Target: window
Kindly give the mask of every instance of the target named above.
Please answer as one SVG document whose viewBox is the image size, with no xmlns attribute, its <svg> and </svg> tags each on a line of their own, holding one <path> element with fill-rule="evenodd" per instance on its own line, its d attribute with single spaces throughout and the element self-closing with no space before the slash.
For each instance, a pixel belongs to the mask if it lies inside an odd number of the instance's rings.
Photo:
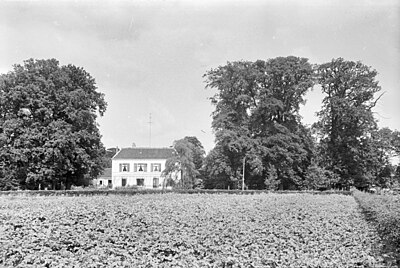
<svg viewBox="0 0 400 268">
<path fill-rule="evenodd" d="M 122 187 L 126 186 L 127 182 L 127 179 L 126 178 L 122 178 L 122 185 L 121 183 Z"/>
<path fill-rule="evenodd" d="M 159 178 L 155 178 L 157 177 L 153 178 L 153 188 L 158 188 L 159 184 Z"/>
<path fill-rule="evenodd" d="M 99 185 L 102 185 L 103 183 L 103 181 L 101 179 L 99 182 Z"/>
<path fill-rule="evenodd" d="M 134 172 L 147 172 L 147 164 L 141 163 L 137 163 L 139 164 L 134 164 Z"/>
<path fill-rule="evenodd" d="M 108 180 L 108 186 L 111 187 L 112 185 L 112 180 Z"/>
<path fill-rule="evenodd" d="M 125 163 L 121 163 L 123 164 L 120 164 L 120 170 L 118 171 L 123 172 L 129 172 L 129 166 L 130 168 L 129 164 Z"/>
<path fill-rule="evenodd" d="M 154 164 L 151 164 L 151 171 L 154 172 L 161 172 L 161 164 L 156 163 L 152 163 Z"/>
<path fill-rule="evenodd" d="M 136 182 L 137 186 L 144 186 L 144 178 L 137 178 L 137 182 L 136 180 L 137 184 Z"/>
</svg>

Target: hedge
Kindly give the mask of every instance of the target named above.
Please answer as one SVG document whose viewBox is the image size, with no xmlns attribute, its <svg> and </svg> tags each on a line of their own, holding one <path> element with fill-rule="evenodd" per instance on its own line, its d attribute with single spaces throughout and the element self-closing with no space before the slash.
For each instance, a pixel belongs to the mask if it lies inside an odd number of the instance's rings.
<svg viewBox="0 0 400 268">
<path fill-rule="evenodd" d="M 400 264 L 400 195 L 389 195 L 391 194 L 381 195 L 373 194 L 361 192 L 356 190 L 352 193 L 361 208 L 367 220 L 373 223 L 381 237 L 386 243 L 392 252 L 391 253 L 397 260 L 398 264 Z"/>
<path fill-rule="evenodd" d="M 215 189 L 211 190 L 207 189 L 176 189 L 172 190 L 168 189 L 163 190 L 159 189 L 99 189 L 87 188 L 89 189 L 69 190 L 34 190 L 12 191 L 0 191 L 0 195 L 28 195 L 51 196 L 77 196 L 100 195 L 127 195 L 150 194 L 176 193 L 185 194 L 256 194 L 267 193 L 290 194 L 305 193 L 322 195 L 331 194 L 336 194 L 349 195 L 353 194 L 349 191 L 332 191 L 334 190 L 326 191 L 287 191 L 249 190 L 235 190 Z"/>
</svg>

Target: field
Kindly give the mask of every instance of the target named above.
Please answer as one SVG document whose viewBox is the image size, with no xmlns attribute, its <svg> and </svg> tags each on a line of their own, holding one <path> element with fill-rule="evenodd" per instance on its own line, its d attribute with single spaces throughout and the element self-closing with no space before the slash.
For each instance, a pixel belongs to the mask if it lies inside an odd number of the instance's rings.
<svg viewBox="0 0 400 268">
<path fill-rule="evenodd" d="M 384 259 L 379 255 L 379 238 L 366 222 L 354 197 L 345 195 L 279 194 L 233 195 L 225 194 L 176 194 L 170 193 L 129 196 L 84 196 L 74 197 L 46 196 L 0 196 L 0 266 L 40 267 L 381 267 Z"/>
</svg>

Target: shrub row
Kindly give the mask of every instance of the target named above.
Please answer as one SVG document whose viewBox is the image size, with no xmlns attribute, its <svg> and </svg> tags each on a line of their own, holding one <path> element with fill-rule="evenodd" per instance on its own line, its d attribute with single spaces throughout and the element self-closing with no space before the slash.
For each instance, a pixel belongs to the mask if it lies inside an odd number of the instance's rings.
<svg viewBox="0 0 400 268">
<path fill-rule="evenodd" d="M 353 194 L 349 191 L 338 191 L 334 190 L 326 191 L 279 191 L 257 190 L 235 190 L 215 189 L 211 190 L 207 189 L 176 189 L 172 190 L 166 189 L 167 190 L 153 189 L 119 189 L 115 190 L 109 189 L 99 189 L 87 188 L 89 189 L 69 190 L 36 190 L 14 191 L 0 191 L 0 195 L 28 195 L 51 196 L 79 196 L 102 195 L 126 195 L 149 194 L 175 193 L 186 194 L 240 194 L 248 195 L 264 193 L 291 194 L 304 193 L 322 195 L 336 194 L 349 195 Z"/>
<path fill-rule="evenodd" d="M 388 242 L 392 245 L 400 262 L 400 195 L 379 195 L 361 192 L 355 190 L 353 194 L 363 211 L 366 216 L 367 220 L 373 222 L 382 238 Z"/>
</svg>

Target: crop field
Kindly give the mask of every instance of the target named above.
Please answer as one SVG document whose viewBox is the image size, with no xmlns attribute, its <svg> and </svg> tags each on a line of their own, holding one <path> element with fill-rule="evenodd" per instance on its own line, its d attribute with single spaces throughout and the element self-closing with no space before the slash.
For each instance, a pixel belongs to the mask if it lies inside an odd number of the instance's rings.
<svg viewBox="0 0 400 268">
<path fill-rule="evenodd" d="M 354 198 L 346 195 L 278 194 L 234 195 L 224 194 L 175 194 L 171 193 L 128 196 L 81 196 L 77 197 L 49 196 L 0 196 L 0 266 L 38 267 L 380 267 L 384 260 L 379 254 L 379 237 L 367 224 Z"/>
</svg>

